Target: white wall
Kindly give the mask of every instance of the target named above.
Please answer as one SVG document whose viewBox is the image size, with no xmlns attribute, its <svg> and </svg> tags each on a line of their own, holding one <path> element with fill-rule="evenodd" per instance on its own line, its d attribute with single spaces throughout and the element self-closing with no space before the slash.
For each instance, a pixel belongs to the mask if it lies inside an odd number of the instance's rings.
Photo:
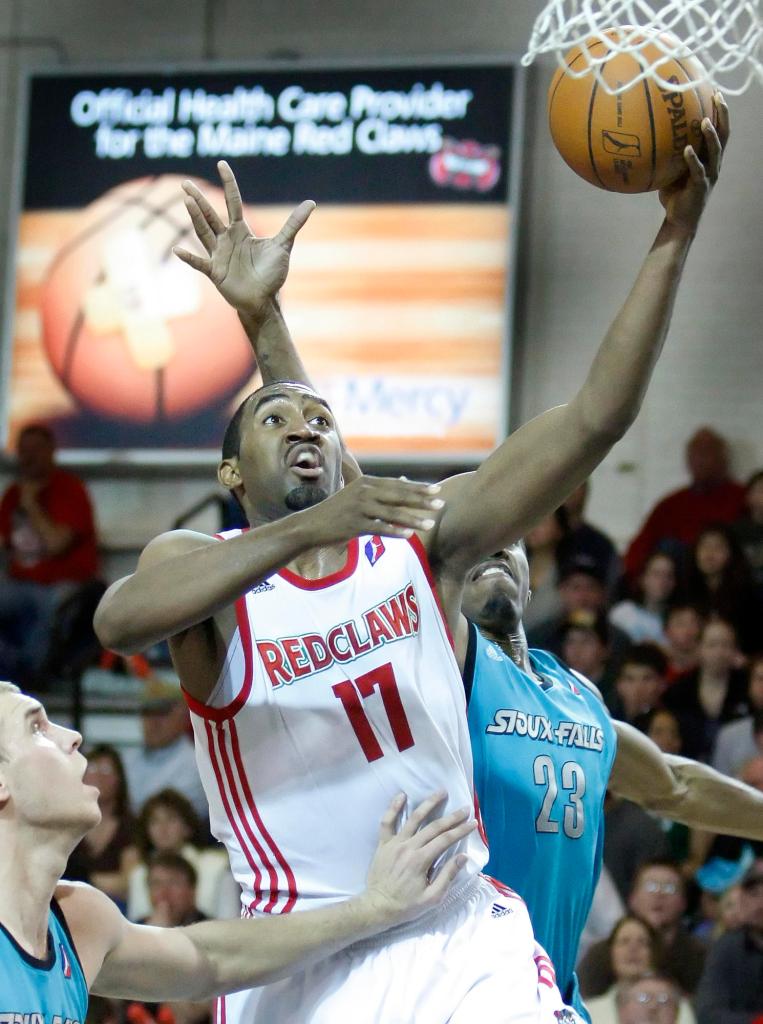
<svg viewBox="0 0 763 1024">
<path fill-rule="evenodd" d="M 450 0 L 411 0 L 407 2 L 260 0 L 5 0 L 0 5 L 0 41 L 11 36 L 35 39 L 34 45 L 0 49 L 0 191 L 8 195 L 12 143 L 17 113 L 15 81 L 19 65 L 30 60 L 57 63 L 63 49 L 70 63 L 164 62 L 197 60 L 206 56 L 228 61 L 297 55 L 319 57 L 521 53 L 539 6 L 526 0 L 480 0 L 467 4 Z M 740 476 L 763 464 L 763 199 L 761 192 L 763 91 L 756 85 L 746 96 L 730 101 L 735 128 L 721 183 L 707 213 L 687 267 L 667 347 L 638 423 L 595 474 L 591 515 L 624 542 L 657 496 L 682 481 L 682 442 L 698 424 L 712 423 L 730 438 Z M 660 211 L 656 196 L 622 197 L 604 193 L 580 181 L 556 156 L 545 124 L 545 94 L 550 65 L 533 69 L 529 89 L 527 175 L 513 418 L 517 422 L 567 398 L 578 385 L 659 224 Z M 169 525 L 177 511 L 207 489 L 206 480 L 96 482 L 100 522 L 109 542 L 123 536 L 138 541 Z M 0 204 L 0 242 L 6 243 L 8 229 L 7 204 Z"/>
</svg>

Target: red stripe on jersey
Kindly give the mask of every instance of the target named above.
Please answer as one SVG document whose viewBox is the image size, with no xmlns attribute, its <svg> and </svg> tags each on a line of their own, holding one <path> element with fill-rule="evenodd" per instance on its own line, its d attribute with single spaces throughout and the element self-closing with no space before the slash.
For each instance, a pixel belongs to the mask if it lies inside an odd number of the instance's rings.
<svg viewBox="0 0 763 1024">
<path fill-rule="evenodd" d="M 420 538 L 414 533 L 408 540 L 408 541 L 418 558 L 431 589 L 445 629 L 446 635 L 455 654 L 455 645 L 453 637 L 441 603 L 439 595 L 431 568 L 426 550 Z"/>
<path fill-rule="evenodd" d="M 238 629 L 244 653 L 245 664 L 244 679 L 241 689 L 234 699 L 222 708 L 212 707 L 197 700 L 184 689 L 182 691 L 190 710 L 203 719 L 219 723 L 233 718 L 244 705 L 249 697 L 253 683 L 253 654 L 251 633 L 246 605 L 246 595 L 236 599 L 235 607 Z"/>
<path fill-rule="evenodd" d="M 281 913 L 287 913 L 291 911 L 296 901 L 298 895 L 295 876 L 282 852 L 265 826 L 260 815 L 253 796 L 244 767 L 235 723 L 231 721 L 230 734 L 233 753 L 245 799 L 259 830 L 286 876 L 288 889 L 288 898 Z M 268 905 L 264 909 L 266 913 L 272 908 Z"/>
<path fill-rule="evenodd" d="M 556 981 L 556 976 L 552 961 L 546 955 L 540 954 L 534 957 L 538 976 L 538 983 L 554 989 Z"/>
<path fill-rule="evenodd" d="M 222 802 L 228 819 L 239 842 L 241 848 L 254 874 L 254 888 L 255 898 L 250 905 L 250 909 L 255 909 L 257 905 L 263 898 L 261 887 L 261 874 L 258 865 L 252 856 L 235 821 L 226 792 L 218 759 L 215 749 L 214 737 L 212 727 L 209 722 L 205 721 L 208 749 L 212 767 L 217 783 Z"/>
<path fill-rule="evenodd" d="M 488 850 L 489 848 L 489 844 L 481 814 L 478 797 L 475 789 L 474 796 L 474 806 L 475 816 L 478 827 L 478 832 Z"/>
<path fill-rule="evenodd" d="M 224 730 L 218 726 L 217 737 L 225 773 L 237 812 L 239 821 L 256 852 L 262 865 L 267 872 L 270 884 L 270 899 L 263 909 L 264 913 L 270 913 L 279 898 L 279 884 L 276 869 L 259 840 L 255 835 L 242 803 L 238 788 L 236 776 L 231 763 L 226 744 L 226 738 Z M 245 794 L 248 788 L 241 784 Z M 234 727 L 232 722 L 230 726 L 232 734 Z M 241 772 L 238 781 L 242 783 Z M 258 825 L 262 834 L 262 828 Z"/>
<path fill-rule="evenodd" d="M 336 584 L 350 577 L 355 571 L 357 567 L 359 546 L 357 536 L 349 541 L 347 551 L 347 559 L 345 565 L 338 571 L 329 575 L 315 579 L 307 579 L 286 568 L 281 569 L 278 574 L 286 581 L 300 589 L 312 591 L 326 588 Z"/>
<path fill-rule="evenodd" d="M 222 996 L 215 999 L 215 1024 L 226 1024 L 226 1019 L 227 1015 L 226 1010 L 226 996 Z"/>
</svg>

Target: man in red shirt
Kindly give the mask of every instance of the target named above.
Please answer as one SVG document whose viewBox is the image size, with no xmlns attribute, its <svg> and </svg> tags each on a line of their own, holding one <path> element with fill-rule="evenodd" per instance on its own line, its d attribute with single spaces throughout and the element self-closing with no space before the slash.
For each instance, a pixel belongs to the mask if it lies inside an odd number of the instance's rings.
<svg viewBox="0 0 763 1024">
<path fill-rule="evenodd" d="M 89 497 L 81 480 L 55 465 L 55 440 L 48 426 L 33 424 L 23 429 L 18 439 L 17 454 L 18 473 L 16 481 L 8 487 L 0 500 L 0 537 L 7 556 L 6 570 L 0 577 L 0 676 L 29 678 L 39 667 L 47 651 L 49 634 L 56 608 L 79 584 L 94 578 L 99 570 L 93 514 Z"/>
<path fill-rule="evenodd" d="M 725 439 L 707 426 L 696 431 L 686 445 L 686 460 L 692 484 L 670 494 L 657 503 L 627 550 L 624 560 L 626 575 L 634 582 L 640 574 L 649 555 L 656 549 L 667 550 L 680 557 L 685 549 L 695 542 L 701 531 L 710 524 L 719 522 L 732 523 L 743 513 L 745 493 L 744 488 L 729 476 L 728 453 Z"/>
</svg>

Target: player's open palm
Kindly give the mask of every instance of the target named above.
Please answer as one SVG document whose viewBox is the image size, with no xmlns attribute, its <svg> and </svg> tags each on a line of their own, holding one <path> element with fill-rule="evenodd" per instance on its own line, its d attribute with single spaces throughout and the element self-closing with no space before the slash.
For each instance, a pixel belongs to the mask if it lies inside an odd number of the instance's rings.
<svg viewBox="0 0 763 1024">
<path fill-rule="evenodd" d="M 446 799 L 447 794 L 440 792 L 428 798 L 418 805 L 398 831 L 397 824 L 405 804 L 405 796 L 401 794 L 392 801 L 381 823 L 379 843 L 368 873 L 366 890 L 363 898 L 369 900 L 375 911 L 389 926 L 414 919 L 441 901 L 448 891 L 467 858 L 463 853 L 452 857 L 435 871 L 433 866 L 446 852 L 477 827 L 469 807 L 429 820 Z"/>
<path fill-rule="evenodd" d="M 701 127 L 706 152 L 704 163 L 692 146 L 686 146 L 684 157 L 687 167 L 687 174 L 659 192 L 659 199 L 664 207 L 667 221 L 691 234 L 695 232 L 705 205 L 719 174 L 724 150 L 729 138 L 729 112 L 721 94 L 716 92 L 713 96 L 717 127 L 714 127 L 710 118 L 703 119 Z"/>
<path fill-rule="evenodd" d="M 304 201 L 294 210 L 278 233 L 271 238 L 257 238 L 244 219 L 241 195 L 233 172 L 225 161 L 219 161 L 218 168 L 224 189 L 229 223 L 226 225 L 199 188 L 191 181 L 184 182 L 185 202 L 196 236 L 207 253 L 206 258 L 176 246 L 173 251 L 184 262 L 209 277 L 229 304 L 245 315 L 259 317 L 283 285 L 288 274 L 290 254 L 295 236 L 307 220 L 315 207 L 313 201 Z"/>
<path fill-rule="evenodd" d="M 316 528 L 321 543 L 337 543 L 346 541 L 353 537 L 368 533 L 384 536 L 408 538 L 416 531 L 426 532 L 434 527 L 445 502 L 437 496 L 440 490 L 440 485 L 409 481 L 403 478 L 390 478 L 359 476 L 321 504 L 315 513 L 317 519 Z"/>
</svg>

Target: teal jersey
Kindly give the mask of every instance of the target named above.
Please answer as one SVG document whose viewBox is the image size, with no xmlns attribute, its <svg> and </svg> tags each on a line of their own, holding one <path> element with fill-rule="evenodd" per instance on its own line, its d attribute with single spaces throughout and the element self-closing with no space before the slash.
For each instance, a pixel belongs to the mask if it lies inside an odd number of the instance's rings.
<svg viewBox="0 0 763 1024">
<path fill-rule="evenodd" d="M 87 1012 L 88 996 L 85 978 L 62 912 L 54 899 L 51 905 L 48 930 L 48 953 L 44 960 L 37 959 L 22 949 L 4 926 L 0 923 L 0 1024 L 84 1024 Z"/>
<path fill-rule="evenodd" d="M 567 1001 L 583 1012 L 574 971 L 579 940 L 591 905 L 602 862 L 604 831 L 603 801 L 616 751 L 616 734 L 609 716 L 598 696 L 549 652 L 530 650 L 534 676 L 523 673 L 497 645 L 486 640 L 471 622 L 464 678 L 469 702 L 468 719 L 474 759 L 474 781 L 491 855 L 485 871 L 518 892 L 527 903 L 535 934 L 555 965 L 558 987 Z"/>
</svg>

